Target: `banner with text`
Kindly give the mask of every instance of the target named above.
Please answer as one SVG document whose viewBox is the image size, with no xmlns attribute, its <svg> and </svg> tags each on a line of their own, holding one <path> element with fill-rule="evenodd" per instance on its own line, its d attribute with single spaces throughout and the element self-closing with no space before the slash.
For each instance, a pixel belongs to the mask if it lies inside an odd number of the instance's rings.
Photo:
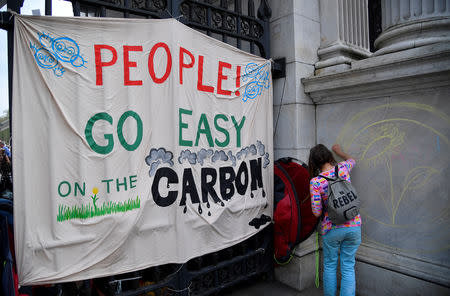
<svg viewBox="0 0 450 296">
<path fill-rule="evenodd" d="M 192 258 L 231 246 L 246 239 L 270 224 L 273 207 L 273 120 L 271 66 L 269 61 L 242 51 L 191 29 L 175 20 L 149 20 L 16 16 L 13 88 L 13 144 L 15 243 L 19 280 L 23 285 L 72 281 L 128 272 L 168 263 L 183 263 Z"/>
</svg>

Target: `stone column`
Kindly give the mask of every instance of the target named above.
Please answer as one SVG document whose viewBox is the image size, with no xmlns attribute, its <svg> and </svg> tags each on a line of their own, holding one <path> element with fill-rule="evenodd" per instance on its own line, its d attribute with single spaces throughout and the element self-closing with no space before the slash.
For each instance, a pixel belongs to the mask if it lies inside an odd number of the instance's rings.
<svg viewBox="0 0 450 296">
<path fill-rule="evenodd" d="M 446 0 L 381 0 L 382 18 L 382 34 L 376 39 L 375 44 L 376 50 L 375 55 L 379 55 L 431 44 L 439 42 L 446 42 L 450 41 L 450 1 Z"/>
<path fill-rule="evenodd" d="M 320 0 L 321 43 L 320 49 L 318 50 L 319 60 L 315 65 L 316 70 L 315 75 L 338 72 L 349 69 L 352 61 L 362 59 L 370 56 L 369 46 L 368 11 L 368 0 Z"/>
<path fill-rule="evenodd" d="M 310 148 L 315 145 L 315 107 L 308 95 L 304 93 L 300 80 L 305 77 L 311 77 L 314 73 L 314 64 L 318 61 L 317 52 L 320 45 L 320 31 L 319 0 L 271 0 L 270 5 L 273 14 L 270 22 L 271 44 L 272 59 L 286 58 L 286 78 L 274 79 L 274 128 L 275 132 L 274 141 L 274 153 L 275 159 L 283 157 L 292 157 L 307 162 Z"/>
<path fill-rule="evenodd" d="M 275 131 L 274 140 L 274 155 L 275 159 L 283 157 L 293 157 L 307 163 L 310 149 L 316 144 L 315 107 L 311 99 L 304 91 L 301 79 L 314 75 L 314 64 L 318 61 L 317 52 L 320 45 L 320 23 L 319 0 L 271 0 L 270 4 L 273 14 L 272 14 L 270 31 L 271 35 L 271 51 L 273 59 L 285 57 L 286 61 L 286 78 L 274 79 L 274 127 Z M 309 288 L 314 286 L 315 276 L 315 257 L 314 253 L 318 248 L 312 235 L 309 239 L 303 242 L 297 247 L 295 255 L 289 264 L 275 268 L 275 279 L 299 291 Z"/>
</svg>

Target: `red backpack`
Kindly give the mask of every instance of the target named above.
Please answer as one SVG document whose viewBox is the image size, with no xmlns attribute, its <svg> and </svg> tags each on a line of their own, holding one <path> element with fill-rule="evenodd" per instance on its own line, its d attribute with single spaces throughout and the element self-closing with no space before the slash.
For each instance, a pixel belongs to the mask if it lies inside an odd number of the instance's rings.
<svg viewBox="0 0 450 296">
<path fill-rule="evenodd" d="M 309 173 L 306 164 L 293 158 L 281 158 L 275 162 L 274 167 L 274 255 L 275 261 L 279 264 L 283 264 L 288 263 L 293 256 L 293 252 L 296 246 L 301 242 L 307 239 L 315 230 L 319 220 L 312 213 L 309 189 Z"/>
</svg>

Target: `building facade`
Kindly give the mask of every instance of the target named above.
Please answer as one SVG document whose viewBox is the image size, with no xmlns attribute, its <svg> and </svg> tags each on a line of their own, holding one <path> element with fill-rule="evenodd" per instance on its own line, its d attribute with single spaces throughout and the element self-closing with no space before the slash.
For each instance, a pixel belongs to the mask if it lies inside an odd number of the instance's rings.
<svg viewBox="0 0 450 296">
<path fill-rule="evenodd" d="M 448 194 L 450 189 L 445 176 L 449 173 L 450 101 L 450 2 L 427 0 L 382 0 L 377 2 L 381 10 L 381 33 L 376 39 L 371 49 L 369 29 L 369 15 L 375 1 L 361 0 L 320 0 L 314 1 L 287 0 L 269 2 L 273 12 L 271 20 L 271 52 L 273 58 L 286 57 L 286 78 L 274 80 L 274 96 L 275 158 L 290 156 L 307 162 L 309 149 L 320 142 L 330 147 L 334 143 L 338 143 L 357 160 L 357 164 L 351 177 L 362 199 L 362 243 L 356 257 L 357 294 L 362 295 L 447 295 L 450 291 L 450 276 Z M 314 286 L 315 251 L 318 247 L 313 236 L 297 248 L 295 259 L 290 265 L 276 269 L 277 279 L 299 290 Z"/>
</svg>

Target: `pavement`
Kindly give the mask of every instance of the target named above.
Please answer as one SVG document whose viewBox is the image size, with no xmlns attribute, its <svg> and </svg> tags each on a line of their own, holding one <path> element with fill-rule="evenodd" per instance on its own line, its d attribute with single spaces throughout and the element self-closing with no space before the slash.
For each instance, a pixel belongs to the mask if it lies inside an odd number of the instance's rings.
<svg viewBox="0 0 450 296">
<path fill-rule="evenodd" d="M 254 284 L 247 282 L 241 284 L 233 288 L 234 289 L 221 295 L 226 296 L 289 296 L 319 296 L 323 295 L 323 291 L 320 286 L 320 288 L 312 287 L 307 289 L 300 292 L 279 282 L 275 281 L 270 281 L 258 280 Z"/>
</svg>

